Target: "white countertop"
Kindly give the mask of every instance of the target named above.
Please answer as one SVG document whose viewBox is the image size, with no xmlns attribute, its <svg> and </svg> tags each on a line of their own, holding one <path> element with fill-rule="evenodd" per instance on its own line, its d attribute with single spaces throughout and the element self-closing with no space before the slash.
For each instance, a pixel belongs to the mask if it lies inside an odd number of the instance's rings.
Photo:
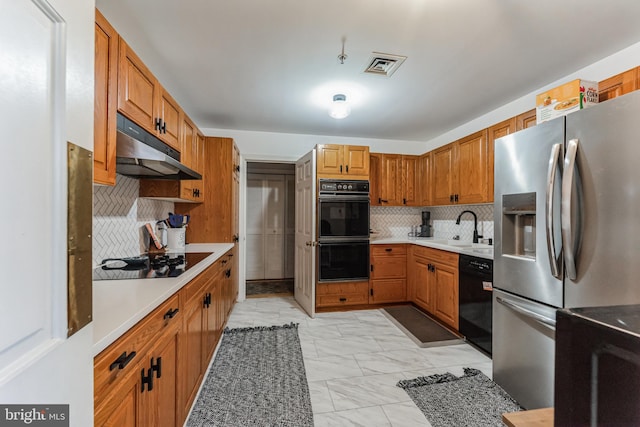
<svg viewBox="0 0 640 427">
<path fill-rule="evenodd" d="M 186 244 L 186 252 L 212 252 L 212 254 L 177 277 L 173 278 L 142 279 L 126 280 L 105 280 L 93 282 L 93 352 L 94 356 L 98 354 L 121 336 L 128 330 L 212 264 L 234 246 L 231 242 L 219 244 Z"/>
<path fill-rule="evenodd" d="M 493 260 L 493 246 L 463 241 L 439 239 L 431 237 L 424 238 L 420 237 L 416 238 L 407 237 L 401 238 L 379 238 L 373 237 L 370 241 L 371 244 L 413 244 L 457 253 L 467 255 Z"/>
</svg>

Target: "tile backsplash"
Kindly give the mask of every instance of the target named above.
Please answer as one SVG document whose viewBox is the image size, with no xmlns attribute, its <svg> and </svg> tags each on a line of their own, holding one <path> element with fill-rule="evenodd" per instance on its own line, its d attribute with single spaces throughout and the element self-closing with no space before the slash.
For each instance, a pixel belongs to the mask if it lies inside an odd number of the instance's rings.
<svg viewBox="0 0 640 427">
<path fill-rule="evenodd" d="M 102 259 L 113 257 L 121 257 L 138 255 L 146 250 L 146 245 L 143 238 L 143 226 L 149 222 L 154 224 L 157 220 L 167 218 L 169 212 L 173 212 L 175 203 L 149 199 L 139 198 L 139 180 L 117 175 L 116 186 L 112 187 L 98 185 L 94 185 L 93 212 L 93 264 L 99 264 Z"/>
<path fill-rule="evenodd" d="M 372 235 L 373 238 L 397 238 L 406 237 L 412 226 L 421 224 L 421 212 L 425 210 L 431 212 L 432 236 L 436 238 L 449 239 L 458 234 L 462 241 L 471 241 L 473 236 L 473 215 L 465 214 L 461 220 L 460 225 L 454 224 L 458 216 L 464 210 L 472 210 L 478 216 L 478 234 L 486 238 L 493 238 L 493 204 L 484 204 L 482 205 L 468 205 L 425 207 L 387 207 L 371 206 L 371 228 L 377 233 Z"/>
</svg>

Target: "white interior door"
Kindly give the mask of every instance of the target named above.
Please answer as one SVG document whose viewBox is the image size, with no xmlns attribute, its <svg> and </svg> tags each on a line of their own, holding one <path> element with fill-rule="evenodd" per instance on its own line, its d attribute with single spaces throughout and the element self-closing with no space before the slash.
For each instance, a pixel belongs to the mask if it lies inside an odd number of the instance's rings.
<svg viewBox="0 0 640 427">
<path fill-rule="evenodd" d="M 289 278 L 294 277 L 295 263 L 295 181 L 295 175 L 286 175 L 285 180 L 286 197 L 285 204 L 285 239 L 284 262 L 284 277 Z"/>
<path fill-rule="evenodd" d="M 272 176 L 266 175 L 263 181 L 263 187 L 266 194 L 265 224 L 265 245 L 264 249 L 265 267 L 264 275 L 266 279 L 279 279 L 284 278 L 284 224 L 285 202 L 285 181 L 283 175 L 274 175 Z"/>
<path fill-rule="evenodd" d="M 285 180 L 284 175 L 250 174 L 247 180 L 247 230 L 246 234 L 247 250 L 247 280 L 281 279 L 285 277 L 284 267 L 285 251 L 284 243 L 285 227 L 285 203 L 286 199 Z"/>
<path fill-rule="evenodd" d="M 246 198 L 247 202 L 246 227 L 246 280 L 260 280 L 264 279 L 265 262 L 264 255 L 264 213 L 266 202 L 263 196 L 263 181 L 261 176 L 249 176 L 247 180 Z"/>
<path fill-rule="evenodd" d="M 316 213 L 316 151 L 312 151 L 300 159 L 296 164 L 295 231 L 295 250 L 294 295 L 295 299 L 312 318 L 315 314 L 315 281 Z"/>
</svg>

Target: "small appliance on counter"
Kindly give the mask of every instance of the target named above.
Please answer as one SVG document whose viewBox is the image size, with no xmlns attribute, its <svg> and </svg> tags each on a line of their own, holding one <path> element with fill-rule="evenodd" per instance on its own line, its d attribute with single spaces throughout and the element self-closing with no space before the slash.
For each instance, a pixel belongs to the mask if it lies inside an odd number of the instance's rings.
<svg viewBox="0 0 640 427">
<path fill-rule="evenodd" d="M 420 233 L 418 237 L 430 237 L 432 236 L 431 227 L 429 223 L 430 219 L 430 212 L 428 211 L 422 211 L 422 223 L 420 227 Z"/>
</svg>

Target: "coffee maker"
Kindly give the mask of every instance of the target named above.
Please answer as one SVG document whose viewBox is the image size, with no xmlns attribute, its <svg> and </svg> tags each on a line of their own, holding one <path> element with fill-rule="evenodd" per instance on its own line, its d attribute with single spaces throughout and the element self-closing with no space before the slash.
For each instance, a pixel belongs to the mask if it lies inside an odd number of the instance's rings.
<svg viewBox="0 0 640 427">
<path fill-rule="evenodd" d="M 420 236 L 418 237 L 431 237 L 432 233 L 431 232 L 431 227 L 429 223 L 430 219 L 430 212 L 428 211 L 422 211 L 422 223 L 420 227 Z"/>
</svg>

